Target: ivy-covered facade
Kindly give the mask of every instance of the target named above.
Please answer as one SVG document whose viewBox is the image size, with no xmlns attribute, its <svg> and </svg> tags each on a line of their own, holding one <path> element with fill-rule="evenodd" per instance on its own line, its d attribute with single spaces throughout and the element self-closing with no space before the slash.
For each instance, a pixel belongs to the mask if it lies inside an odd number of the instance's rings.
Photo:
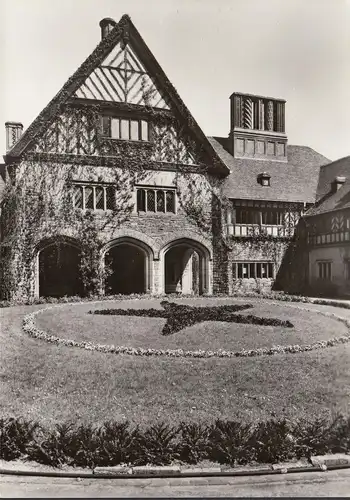
<svg viewBox="0 0 350 500">
<path fill-rule="evenodd" d="M 305 253 L 301 252 L 301 232 L 296 230 L 300 218 L 315 201 L 319 167 L 329 161 L 310 148 L 288 145 L 285 129 L 285 104 L 283 100 L 235 93 L 231 97 L 231 127 L 227 138 L 206 137 L 166 76 L 128 16 L 123 16 L 118 23 L 110 19 L 101 20 L 101 41 L 93 52 L 22 135 L 21 123 L 7 122 L 7 149 L 1 212 L 1 295 L 7 298 L 95 294 L 140 293 L 176 293 L 191 294 L 232 293 L 241 288 L 302 287 L 307 281 L 307 262 L 301 266 Z"/>
</svg>

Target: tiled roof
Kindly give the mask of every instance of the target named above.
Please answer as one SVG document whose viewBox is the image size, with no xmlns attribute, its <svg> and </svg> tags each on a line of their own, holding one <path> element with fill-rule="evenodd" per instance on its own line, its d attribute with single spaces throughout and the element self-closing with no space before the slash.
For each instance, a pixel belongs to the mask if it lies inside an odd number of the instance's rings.
<svg viewBox="0 0 350 500">
<path fill-rule="evenodd" d="M 350 177 L 350 156 L 347 156 L 322 167 L 320 170 L 320 175 L 317 190 L 317 200 L 321 200 L 323 197 L 329 193 L 331 188 L 331 184 L 334 180 L 336 176 Z"/>
<path fill-rule="evenodd" d="M 227 151 L 227 138 L 209 137 L 212 146 L 230 170 L 231 174 L 224 180 L 224 194 L 230 198 L 276 201 L 315 203 L 320 166 L 330 162 L 330 160 L 315 151 L 311 147 L 287 145 L 288 162 L 283 162 L 271 160 L 262 160 L 242 158 L 236 159 Z M 268 173 L 271 177 L 269 187 L 261 186 L 257 181 L 257 176 L 263 172 Z"/>
<path fill-rule="evenodd" d="M 350 155 L 334 162 L 325 168 L 321 168 L 319 187 L 320 185 L 320 192 L 326 193 L 320 198 L 317 204 L 308 211 L 305 215 L 307 217 L 329 212 L 350 208 Z M 346 178 L 344 185 L 340 187 L 337 191 L 332 193 L 331 188 L 331 184 L 336 176 L 342 176 Z M 329 172 L 327 170 L 329 166 Z"/>
</svg>

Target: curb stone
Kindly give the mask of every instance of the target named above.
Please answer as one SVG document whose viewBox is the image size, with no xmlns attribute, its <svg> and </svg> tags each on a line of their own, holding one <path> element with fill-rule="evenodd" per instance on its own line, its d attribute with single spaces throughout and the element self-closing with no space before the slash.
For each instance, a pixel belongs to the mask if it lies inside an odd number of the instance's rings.
<svg viewBox="0 0 350 500">
<path fill-rule="evenodd" d="M 109 467 L 95 467 L 93 470 L 93 474 L 96 475 L 116 475 L 114 474 L 121 475 L 131 475 L 133 472 L 131 467 L 123 466 L 113 466 Z"/>
<path fill-rule="evenodd" d="M 207 468 L 194 467 L 194 468 L 181 469 L 181 475 L 185 476 L 190 475 L 211 474 L 215 475 L 216 474 L 220 475 L 223 471 L 224 469 L 221 467 L 211 467 Z"/>
<path fill-rule="evenodd" d="M 322 467 L 323 465 L 327 467 L 330 466 L 343 466 L 345 465 L 350 466 L 350 455 L 346 454 L 338 453 L 338 454 L 318 456 L 312 456 L 311 458 L 311 462 L 313 466 L 320 466 Z"/>
<path fill-rule="evenodd" d="M 292 462 L 268 465 L 229 468 L 220 466 L 216 467 L 198 467 L 186 468 L 179 466 L 137 466 L 133 467 L 123 466 L 98 467 L 84 471 L 65 471 L 61 469 L 52 469 L 52 471 L 45 471 L 39 470 L 34 467 L 30 470 L 17 468 L 8 469 L 0 468 L 0 475 L 43 476 L 60 477 L 91 478 L 125 478 L 123 479 L 161 477 L 165 478 L 174 477 L 207 477 L 268 475 L 304 472 L 317 472 L 335 469 L 350 469 L 350 455 L 336 454 L 332 455 L 310 457 L 312 464 L 299 462 L 291 463 Z"/>
<path fill-rule="evenodd" d="M 180 467 L 178 466 L 160 466 L 156 467 L 148 466 L 134 466 L 136 467 L 131 467 L 132 475 L 158 476 L 159 475 L 179 475 L 181 471 Z"/>
</svg>

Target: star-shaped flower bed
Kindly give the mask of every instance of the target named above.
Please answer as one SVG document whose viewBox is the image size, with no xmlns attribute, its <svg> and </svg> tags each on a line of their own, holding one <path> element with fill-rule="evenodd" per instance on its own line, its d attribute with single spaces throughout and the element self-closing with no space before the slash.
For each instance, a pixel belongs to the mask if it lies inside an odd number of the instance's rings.
<svg viewBox="0 0 350 500">
<path fill-rule="evenodd" d="M 246 310 L 253 307 L 251 304 L 240 304 L 208 307 L 199 307 L 187 305 L 181 305 L 166 301 L 161 302 L 163 309 L 110 309 L 90 311 L 93 314 L 128 316 L 154 317 L 164 318 L 167 320 L 162 330 L 162 335 L 169 335 L 178 332 L 187 327 L 206 321 L 217 321 L 265 326 L 279 326 L 291 328 L 295 326 L 288 320 L 282 320 L 275 318 L 267 318 L 251 315 L 247 315 L 237 314 L 238 311 Z"/>
</svg>

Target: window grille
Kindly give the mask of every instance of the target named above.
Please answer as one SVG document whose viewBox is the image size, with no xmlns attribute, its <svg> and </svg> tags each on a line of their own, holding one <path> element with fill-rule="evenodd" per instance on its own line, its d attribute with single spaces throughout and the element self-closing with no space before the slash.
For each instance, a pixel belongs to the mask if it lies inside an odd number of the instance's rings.
<svg viewBox="0 0 350 500">
<path fill-rule="evenodd" d="M 148 141 L 149 139 L 148 122 L 144 120 L 129 119 L 106 116 L 101 116 L 102 124 L 102 135 L 109 137 L 113 139 L 129 140 L 134 141 Z"/>
<path fill-rule="evenodd" d="M 154 188 L 137 188 L 136 198 L 137 200 L 137 212 L 146 212 L 169 213 L 175 213 L 175 190 L 164 189 L 160 188 L 152 189 Z"/>
<path fill-rule="evenodd" d="M 175 213 L 175 192 L 173 191 L 166 191 L 166 211 L 168 212 Z"/>
<path fill-rule="evenodd" d="M 279 210 L 266 210 L 238 208 L 236 210 L 236 224 L 255 224 L 270 225 L 283 225 L 284 221 L 284 212 Z"/>
<path fill-rule="evenodd" d="M 165 193 L 162 191 L 158 190 L 157 193 L 157 212 L 165 212 Z"/>
<path fill-rule="evenodd" d="M 108 186 L 105 188 L 106 194 L 106 209 L 109 210 L 114 210 L 115 208 L 115 188 L 112 186 Z"/>
<path fill-rule="evenodd" d="M 93 196 L 93 188 L 91 187 L 85 187 L 84 192 L 85 190 L 85 207 L 83 208 L 90 209 L 94 209 Z"/>
<path fill-rule="evenodd" d="M 234 262 L 233 265 L 233 279 L 265 278 L 274 279 L 274 264 L 271 262 Z"/>
<path fill-rule="evenodd" d="M 74 208 L 83 208 L 83 190 L 82 186 L 74 186 L 73 198 L 73 202 Z"/>
<path fill-rule="evenodd" d="M 332 262 L 330 261 L 321 261 L 323 262 L 318 262 L 318 275 L 319 279 L 326 280 L 331 280 L 332 278 Z"/>
<path fill-rule="evenodd" d="M 95 187 L 95 206 L 97 210 L 103 210 L 104 208 L 104 189 L 101 187 Z"/>
<path fill-rule="evenodd" d="M 75 184 L 73 188 L 73 207 L 77 209 L 96 210 L 113 210 L 115 207 L 115 187 L 110 185 L 95 185 Z"/>
<path fill-rule="evenodd" d="M 143 189 L 138 189 L 137 192 L 137 210 L 140 211 L 146 211 L 146 191 Z"/>
</svg>

